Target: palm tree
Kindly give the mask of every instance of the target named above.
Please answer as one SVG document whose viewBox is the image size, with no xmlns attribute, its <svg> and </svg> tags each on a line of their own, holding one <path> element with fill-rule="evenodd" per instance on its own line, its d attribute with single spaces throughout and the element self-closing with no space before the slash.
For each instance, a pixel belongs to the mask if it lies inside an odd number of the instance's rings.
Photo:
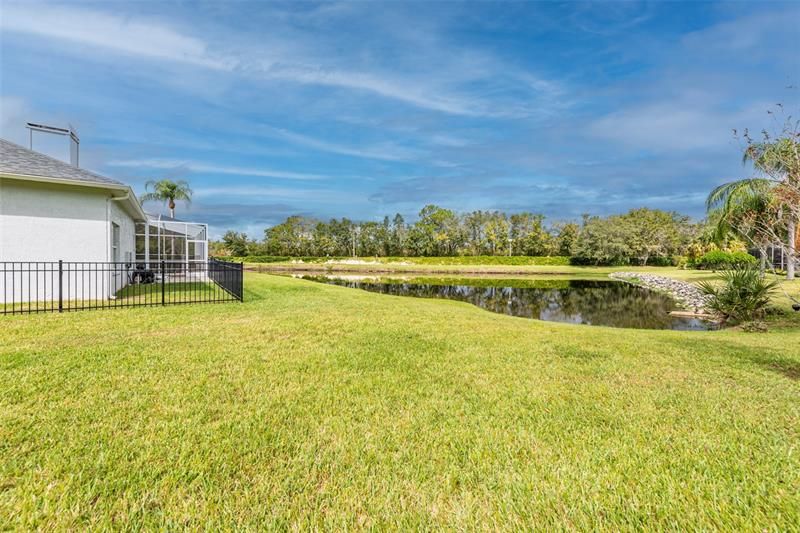
<svg viewBox="0 0 800 533">
<path fill-rule="evenodd" d="M 770 180 L 755 178 L 728 183 L 717 187 L 709 194 L 706 203 L 709 214 L 709 220 L 714 224 L 712 238 L 715 242 L 722 242 L 732 235 L 744 237 L 758 247 L 761 255 L 761 271 L 765 271 L 766 261 L 766 250 L 771 241 L 759 229 L 770 226 L 773 222 L 769 208 L 772 203 L 772 188 L 773 184 Z"/>
<path fill-rule="evenodd" d="M 743 155 L 743 162 L 752 161 L 755 167 L 771 177 L 777 182 L 777 188 L 783 182 L 791 188 L 796 189 L 800 184 L 800 143 L 788 137 L 775 140 L 749 144 Z M 797 221 L 793 206 L 782 205 L 780 211 L 784 210 L 789 214 L 786 218 L 787 244 L 787 279 L 793 280 L 795 276 L 796 246 Z"/>
<path fill-rule="evenodd" d="M 148 192 L 142 195 L 140 199 L 142 202 L 151 201 L 156 201 L 167 202 L 170 212 L 170 217 L 174 219 L 174 211 L 176 206 L 175 201 L 180 200 L 186 202 L 187 204 L 191 203 L 191 197 L 193 193 L 187 182 L 182 180 L 175 182 L 165 179 L 160 181 L 151 180 L 147 182 L 145 187 Z"/>
<path fill-rule="evenodd" d="M 708 196 L 706 204 L 709 211 L 715 211 L 721 215 L 717 227 L 717 237 L 733 230 L 731 222 L 736 219 L 745 216 L 761 218 L 759 222 L 763 224 L 770 205 L 775 207 L 775 214 L 770 222 L 772 226 L 781 226 L 785 221 L 787 237 L 787 279 L 792 280 L 795 276 L 796 244 L 796 218 L 793 207 L 784 200 L 785 195 L 777 194 L 785 187 L 796 189 L 800 183 L 800 165 L 798 155 L 798 143 L 790 138 L 782 138 L 775 141 L 768 140 L 760 143 L 750 142 L 743 153 L 743 163 L 752 162 L 755 168 L 767 176 L 763 178 L 750 178 L 724 184 L 714 189 Z M 752 238 L 752 234 L 743 236 Z"/>
</svg>

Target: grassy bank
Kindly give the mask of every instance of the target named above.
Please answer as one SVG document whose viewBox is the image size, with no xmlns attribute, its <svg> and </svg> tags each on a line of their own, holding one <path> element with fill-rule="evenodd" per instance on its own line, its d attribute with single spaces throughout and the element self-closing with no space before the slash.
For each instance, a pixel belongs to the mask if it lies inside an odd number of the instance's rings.
<svg viewBox="0 0 800 533">
<path fill-rule="evenodd" d="M 570 258 L 561 256 L 459 256 L 437 257 L 357 257 L 297 257 L 275 256 L 248 256 L 228 258 L 232 261 L 254 264 L 292 264 L 303 263 L 307 264 L 346 263 L 358 262 L 385 264 L 427 265 L 520 265 L 561 266 L 570 264 Z"/>
<path fill-rule="evenodd" d="M 171 528 L 415 528 L 438 527 L 625 529 L 793 529 L 800 520 L 800 358 L 797 328 L 777 329 L 762 335 L 729 331 L 696 333 L 613 329 L 538 322 L 492 314 L 463 303 L 390 297 L 299 280 L 248 273 L 245 303 L 89 312 L 0 318 L 0 529 Z"/>
<path fill-rule="evenodd" d="M 455 258 L 416 258 L 420 259 L 436 259 L 436 261 L 418 262 L 399 260 L 393 261 L 389 258 L 334 259 L 323 261 L 303 261 L 249 262 L 244 258 L 245 269 L 258 272 L 321 272 L 406 273 L 424 273 L 503 274 L 561 274 L 566 275 L 585 274 L 591 276 L 598 276 L 622 269 L 639 269 L 643 271 L 653 271 L 654 267 L 598 267 L 576 266 L 560 261 L 538 263 L 534 260 L 539 258 L 532 257 L 528 262 L 502 262 L 486 263 L 465 258 L 461 261 L 449 261 Z"/>
</svg>

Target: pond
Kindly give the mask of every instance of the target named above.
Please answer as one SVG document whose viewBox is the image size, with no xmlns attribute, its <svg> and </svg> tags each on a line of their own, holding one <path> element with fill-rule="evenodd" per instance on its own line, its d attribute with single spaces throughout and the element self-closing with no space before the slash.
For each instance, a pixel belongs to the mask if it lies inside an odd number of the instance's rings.
<svg viewBox="0 0 800 533">
<path fill-rule="evenodd" d="M 699 318 L 669 315 L 678 308 L 674 300 L 667 295 L 618 281 L 567 279 L 442 278 L 416 278 L 408 279 L 326 275 L 298 276 L 313 281 L 393 295 L 429 298 L 442 298 L 467 302 L 489 311 L 515 316 L 549 321 L 626 328 L 688 330 L 715 330 L 714 324 Z"/>
</svg>

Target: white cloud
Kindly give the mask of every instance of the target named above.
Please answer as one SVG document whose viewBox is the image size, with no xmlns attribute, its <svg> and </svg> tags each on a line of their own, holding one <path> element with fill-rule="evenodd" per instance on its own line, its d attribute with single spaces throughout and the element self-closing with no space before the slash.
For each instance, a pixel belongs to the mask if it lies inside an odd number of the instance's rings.
<svg viewBox="0 0 800 533">
<path fill-rule="evenodd" d="M 322 68 L 318 66 L 290 65 L 277 63 L 263 66 L 262 74 L 270 78 L 296 82 L 367 91 L 384 97 L 401 101 L 426 109 L 452 114 L 470 116 L 486 116 L 499 115 L 500 113 L 490 111 L 485 103 L 477 100 L 449 95 L 441 90 L 420 87 L 410 80 L 393 80 L 389 76 Z"/>
<path fill-rule="evenodd" d="M 339 54 L 332 55 L 326 49 L 309 52 L 315 46 L 302 46 L 298 41 L 308 36 L 287 35 L 272 38 L 267 48 L 260 40 L 247 47 L 215 52 L 211 42 L 189 35 L 162 21 L 114 14 L 95 10 L 40 3 L 12 3 L 4 2 L 0 28 L 5 32 L 63 40 L 83 45 L 83 52 L 107 52 L 127 54 L 156 60 L 180 62 L 189 65 L 264 79 L 331 87 L 367 92 L 424 109 L 462 116 L 512 117 L 527 116 L 542 106 L 501 104 L 458 91 L 459 85 L 477 81 L 492 83 L 497 80 L 530 90 L 532 97 L 550 98 L 557 86 L 551 82 L 536 79 L 524 72 L 518 72 L 494 58 L 478 53 L 449 54 L 446 48 L 428 50 L 428 56 L 436 56 L 435 67 L 415 73 L 410 71 L 363 71 L 334 65 L 342 59 Z"/>
<path fill-rule="evenodd" d="M 245 198 L 249 200 L 260 200 L 265 198 L 290 199 L 306 201 L 343 202 L 356 202 L 359 198 L 351 193 L 329 189 L 307 188 L 294 188 L 246 185 L 236 185 L 225 187 L 203 187 L 193 190 L 195 197 L 216 199 L 228 197 Z"/>
<path fill-rule="evenodd" d="M 245 176 L 265 177 L 294 180 L 320 180 L 329 179 L 326 175 L 293 172 L 273 169 L 233 166 L 214 165 L 184 160 L 154 158 L 152 159 L 118 160 L 113 160 L 107 163 L 109 166 L 126 167 L 140 167 L 156 169 L 184 169 L 189 171 L 216 174 L 227 174 Z"/>
<path fill-rule="evenodd" d="M 364 147 L 353 147 L 334 143 L 284 129 L 268 127 L 267 130 L 277 136 L 288 141 L 322 151 L 364 158 L 394 161 L 400 161 L 412 159 L 421 156 L 420 151 L 400 146 L 393 143 L 387 143 L 383 145 L 372 145 Z"/>
<path fill-rule="evenodd" d="M 178 61 L 212 69 L 230 69 L 234 65 L 228 60 L 210 57 L 206 44 L 201 40 L 181 33 L 156 21 L 136 20 L 86 9 L 34 3 L 19 4 L 4 2 L 0 26 L 6 32 L 30 34 L 50 38 L 67 40 L 91 47 L 109 49 L 122 53 L 164 60 Z"/>
</svg>

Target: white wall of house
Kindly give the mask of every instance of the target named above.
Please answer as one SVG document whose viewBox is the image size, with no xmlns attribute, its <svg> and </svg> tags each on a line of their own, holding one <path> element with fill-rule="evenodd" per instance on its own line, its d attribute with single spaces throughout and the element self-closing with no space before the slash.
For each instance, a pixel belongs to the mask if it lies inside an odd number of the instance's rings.
<svg viewBox="0 0 800 533">
<path fill-rule="evenodd" d="M 121 206 L 119 202 L 111 199 L 114 191 L 94 187 L 66 185 L 0 178 L 0 262 L 25 261 L 107 262 L 113 259 L 112 243 L 113 223 L 119 224 L 119 261 L 127 261 L 134 256 L 134 220 Z M 13 287 L 16 301 L 53 298 L 51 289 L 41 275 L 30 280 L 17 276 L 18 287 Z M 126 284 L 127 276 L 119 274 L 92 286 L 99 287 L 96 293 L 81 295 L 93 298 L 107 297 Z M 9 300 L 10 275 L 0 273 L 0 300 Z M 75 274 L 69 280 L 75 287 L 89 285 L 82 276 Z"/>
<path fill-rule="evenodd" d="M 135 257 L 135 225 L 134 220 L 120 205 L 119 201 L 110 200 L 108 203 L 110 211 L 110 221 L 120 226 L 120 244 L 119 261 L 128 262 L 133 262 Z M 108 261 L 114 261 L 113 254 L 109 253 L 109 257 Z"/>
</svg>

